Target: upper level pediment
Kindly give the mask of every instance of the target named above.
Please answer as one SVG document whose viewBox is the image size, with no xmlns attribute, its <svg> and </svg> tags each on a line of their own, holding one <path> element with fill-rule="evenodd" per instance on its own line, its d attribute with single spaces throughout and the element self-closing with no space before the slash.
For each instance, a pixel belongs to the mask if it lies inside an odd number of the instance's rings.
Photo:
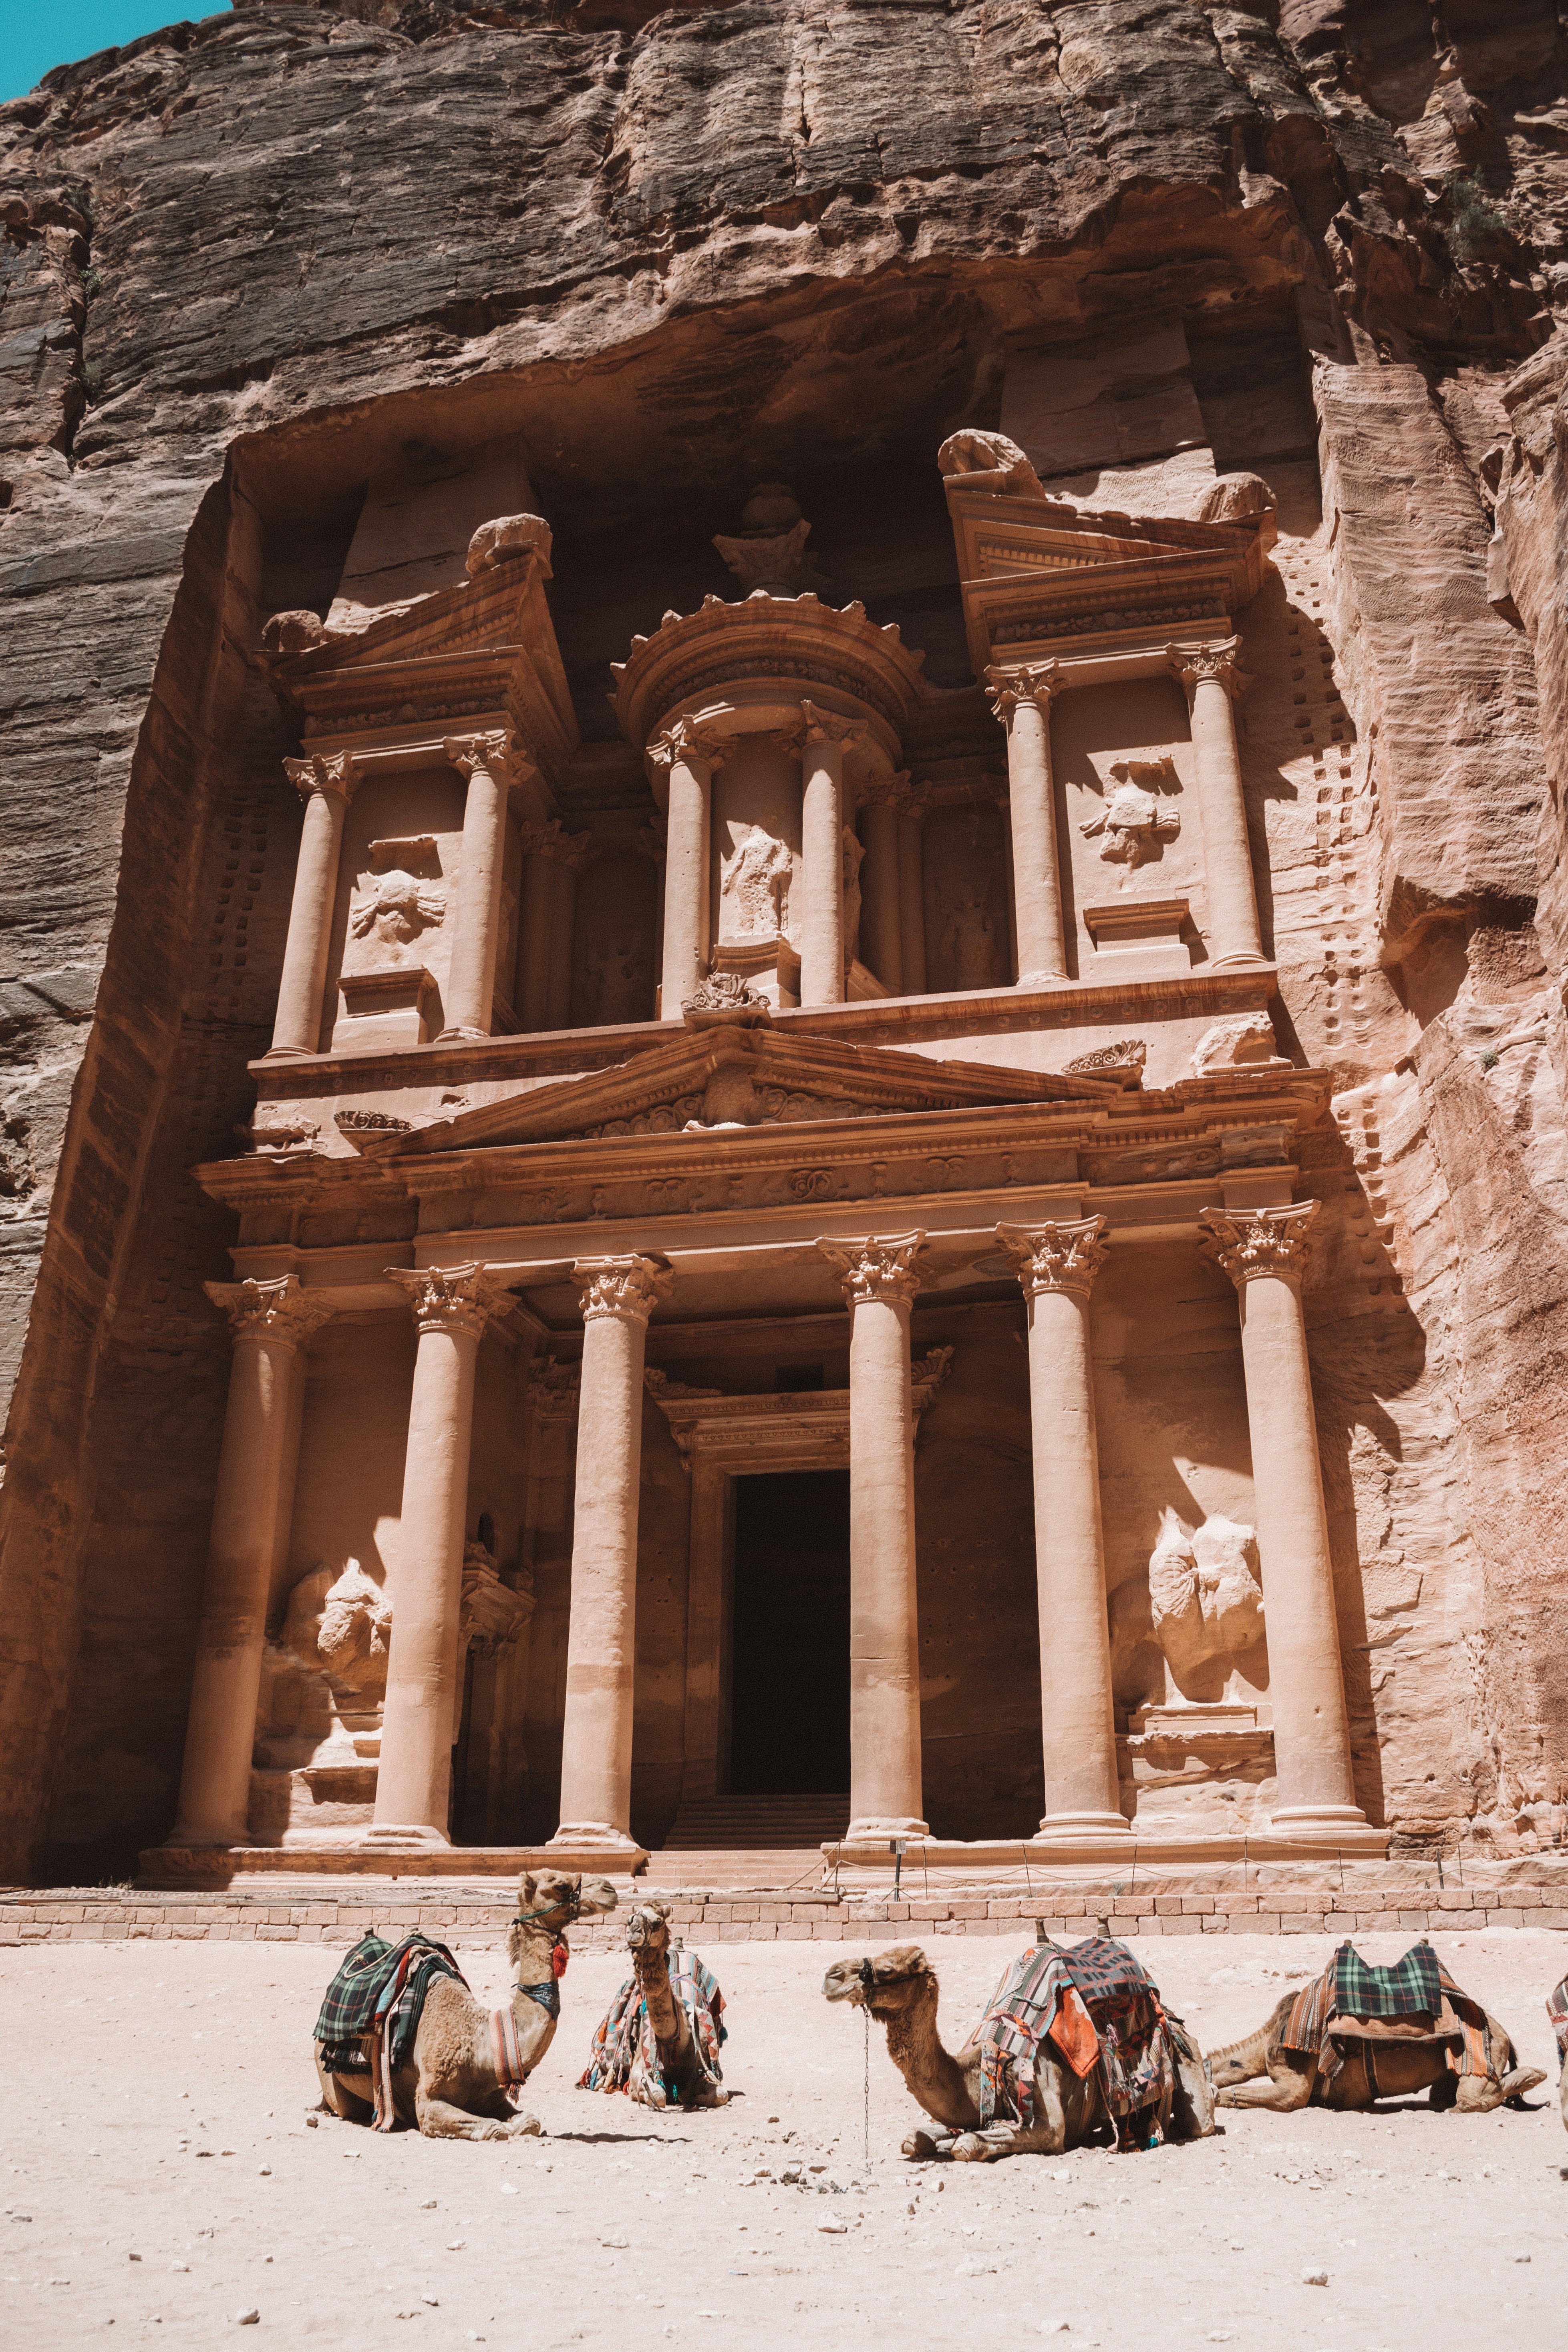
<svg viewBox="0 0 1568 2352">
<path fill-rule="evenodd" d="M 1037 1103 L 1111 1103 L 1122 1096 L 1119 1082 L 989 1066 L 781 1034 L 763 1022 L 721 1022 L 687 1027 L 677 1036 L 608 1069 L 542 1086 L 409 1133 L 361 1141 L 363 1154 L 376 1160 L 621 1136 L 698 1132 L 846 1118 L 862 1118 Z"/>
</svg>

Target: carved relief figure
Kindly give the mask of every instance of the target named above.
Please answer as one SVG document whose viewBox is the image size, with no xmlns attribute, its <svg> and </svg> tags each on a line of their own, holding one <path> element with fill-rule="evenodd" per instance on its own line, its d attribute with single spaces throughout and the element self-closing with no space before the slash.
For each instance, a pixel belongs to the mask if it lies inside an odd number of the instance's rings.
<svg viewBox="0 0 1568 2352">
<path fill-rule="evenodd" d="M 722 894 L 731 909 L 731 935 L 738 939 L 773 938 L 786 933 L 792 860 L 788 847 L 755 824 L 737 828 L 736 853 L 723 875 Z"/>
<path fill-rule="evenodd" d="M 372 872 L 355 889 L 349 927 L 354 940 L 374 941 L 392 950 L 392 961 L 403 961 L 403 953 L 426 929 L 444 924 L 447 893 L 438 884 L 439 868 L 436 840 L 430 835 L 374 841 L 368 845 Z"/>
<path fill-rule="evenodd" d="M 651 943 L 645 932 L 618 933 L 590 952 L 584 964 L 584 992 L 587 1019 L 591 1025 L 609 1025 L 647 1018 L 651 1006 L 653 985 Z"/>
<path fill-rule="evenodd" d="M 367 1706 L 378 1705 L 384 1695 L 392 1618 L 392 1608 L 381 1586 L 351 1557 L 338 1574 L 323 1562 L 299 1580 L 289 1596 L 281 1643 L 311 1669 L 325 1674 L 334 1690 L 354 1695 Z"/>
<path fill-rule="evenodd" d="M 1079 828 L 1087 839 L 1103 835 L 1100 853 L 1101 859 L 1123 863 L 1131 869 L 1159 857 L 1165 840 L 1174 838 L 1180 829 L 1180 815 L 1170 801 L 1170 788 L 1174 780 L 1173 763 L 1167 757 L 1157 761 L 1130 761 L 1114 762 L 1110 772 L 1114 788 L 1100 816 Z"/>
<path fill-rule="evenodd" d="M 1173 1510 L 1166 1508 L 1149 1567 L 1150 1599 L 1155 1636 L 1179 1685 L 1209 1668 L 1225 1668 L 1263 1639 L 1264 1599 L 1258 1577 L 1256 1529 L 1216 1514 L 1190 1534 Z"/>
<path fill-rule="evenodd" d="M 956 986 L 962 990 L 993 985 L 998 976 L 995 928 L 981 894 L 971 888 L 962 894 L 952 909 L 943 935 L 943 945 L 952 963 Z"/>
</svg>

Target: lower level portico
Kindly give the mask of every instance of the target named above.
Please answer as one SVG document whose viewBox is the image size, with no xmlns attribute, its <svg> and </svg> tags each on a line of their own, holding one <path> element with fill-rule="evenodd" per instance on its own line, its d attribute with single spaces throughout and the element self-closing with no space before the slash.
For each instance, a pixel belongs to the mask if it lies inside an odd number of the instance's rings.
<svg viewBox="0 0 1568 2352">
<path fill-rule="evenodd" d="M 434 1129 L 381 1137 L 352 1161 L 204 1171 L 240 1211 L 228 1416 L 179 1819 L 165 1853 L 280 1851 L 372 1870 L 528 1847 L 576 1865 L 632 1869 L 671 1832 L 687 1845 L 715 1817 L 763 1824 L 791 1801 L 847 1864 L 960 1864 L 1383 1853 L 1357 1797 L 1302 1295 L 1322 1221 L 1293 1155 L 1323 1100 L 1312 1076 L 1279 1066 L 1141 1094 L 1007 1073 L 1012 1103 L 868 1104 L 805 1126 L 720 1121 L 572 1134 L 573 1186 L 561 1183 L 545 1090 Z M 704 1084 L 732 1108 L 756 1045 L 720 1027 Z M 746 1727 L 765 1687 L 774 1786 L 759 1788 Z M 358 1235 L 413 1202 L 418 1229 L 399 1249 Z"/>
</svg>

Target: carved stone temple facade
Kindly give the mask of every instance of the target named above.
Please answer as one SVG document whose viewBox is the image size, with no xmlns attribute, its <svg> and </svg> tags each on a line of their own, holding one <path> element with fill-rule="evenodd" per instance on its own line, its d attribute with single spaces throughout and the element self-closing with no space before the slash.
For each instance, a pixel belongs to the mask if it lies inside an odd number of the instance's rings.
<svg viewBox="0 0 1568 2352">
<path fill-rule="evenodd" d="M 304 811 L 275 1012 L 242 1149 L 197 1171 L 232 1222 L 232 1280 L 212 1285 L 233 1349 L 177 1813 L 155 1868 L 357 1866 L 475 1847 L 635 1866 L 652 1844 L 776 1846 L 805 1823 L 848 1862 L 1163 1859 L 1382 1854 L 1388 1839 L 1359 1783 L 1345 1675 L 1354 1538 L 1326 1505 L 1309 1330 L 1312 1283 L 1344 1239 L 1315 1178 L 1331 1135 L 1327 1083 L 1273 1026 L 1267 844 L 1249 829 L 1238 745 L 1238 624 L 1269 576 L 1273 501 L 1250 476 L 1216 482 L 1200 521 L 1101 513 L 1054 499 L 1003 436 L 963 432 L 932 452 L 950 516 L 973 688 L 931 686 L 898 629 L 812 585 L 805 521 L 787 489 L 766 484 L 720 550 L 736 582 L 626 645 L 607 680 L 619 741 L 582 742 L 551 615 L 551 531 L 532 514 L 481 515 L 458 575 L 270 624 L 265 661 Z"/>
</svg>

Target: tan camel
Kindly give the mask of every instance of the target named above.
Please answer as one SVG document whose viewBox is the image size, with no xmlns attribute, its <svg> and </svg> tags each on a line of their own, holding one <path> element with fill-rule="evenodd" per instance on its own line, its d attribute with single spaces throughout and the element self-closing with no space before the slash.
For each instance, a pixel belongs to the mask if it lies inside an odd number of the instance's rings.
<svg viewBox="0 0 1568 2352">
<path fill-rule="evenodd" d="M 391 2076 L 396 2123 L 416 2126 L 424 2136 L 484 2140 L 540 2134 L 538 2118 L 516 2113 L 500 2074 L 492 2011 L 453 1977 L 442 1977 L 429 1986 L 411 2053 Z M 518 1883 L 518 1915 L 509 1932 L 507 1950 L 514 1973 L 510 2013 L 520 2084 L 541 2063 L 555 2035 L 559 2006 L 547 2006 L 526 1988 L 556 1988 L 556 1954 L 564 1954 L 564 1928 L 581 1914 L 607 1912 L 617 1905 L 616 1890 L 606 1882 L 552 1873 L 535 1877 L 524 1871 Z M 374 2121 L 374 2093 L 370 2071 L 326 2073 L 316 2046 L 323 2110 L 360 2125 Z"/>
<path fill-rule="evenodd" d="M 578 2087 L 625 2092 L 634 2099 L 652 2106 L 677 2105 L 689 2110 L 728 2105 L 729 2095 L 719 2081 L 719 2018 L 702 2005 L 696 2031 L 692 2011 L 671 1981 L 669 1906 L 649 1897 L 637 1903 L 626 1920 L 626 1940 L 634 1972 L 598 2029 L 593 2055 Z M 701 1984 L 691 1984 L 692 1955 L 678 1969 L 695 2002 L 702 2004 Z M 711 1989 L 719 2010 L 723 2007 L 715 1984 Z"/>
<path fill-rule="evenodd" d="M 828 1969 L 823 1988 L 826 2000 L 866 2009 L 886 2027 L 889 2053 L 916 2100 L 942 2128 L 939 2136 L 917 2129 L 903 2141 L 900 2153 L 910 2159 L 926 2160 L 946 2153 L 962 2161 L 987 2161 L 1026 2153 L 1056 2154 L 1084 2145 L 1097 2126 L 1110 2125 L 1097 2068 L 1083 2078 L 1057 2055 L 1047 2037 L 1040 2042 L 1035 2067 L 1035 2123 L 1029 2128 L 1011 2120 L 983 2126 L 979 2102 L 981 2053 L 973 2042 L 955 2056 L 945 2049 L 936 2028 L 940 1982 L 919 1947 L 899 1945 L 866 1959 L 842 1959 Z M 1170 2116 L 1161 2120 L 1171 2140 L 1202 2137 L 1214 2132 L 1213 2105 L 1197 2048 L 1175 2021 L 1167 2019 L 1175 2063 L 1176 2082 Z"/>
<path fill-rule="evenodd" d="M 1317 2053 L 1286 2048 L 1282 2040 L 1297 1996 L 1286 1994 L 1263 2026 L 1248 2037 L 1205 2056 L 1216 2105 L 1261 2108 L 1286 2114 L 1313 2105 L 1339 2110 L 1368 2110 L 1380 2098 L 1410 2097 L 1426 2089 L 1432 2107 L 1482 2114 L 1516 2100 L 1545 2079 L 1542 2070 L 1520 2067 L 1510 2038 L 1490 2013 L 1485 2013 L 1485 2030 L 1495 2076 L 1458 2075 L 1450 2070 L 1441 2043 L 1346 2035 L 1341 2044 L 1345 2061 L 1331 2080 L 1321 2075 Z"/>
</svg>

